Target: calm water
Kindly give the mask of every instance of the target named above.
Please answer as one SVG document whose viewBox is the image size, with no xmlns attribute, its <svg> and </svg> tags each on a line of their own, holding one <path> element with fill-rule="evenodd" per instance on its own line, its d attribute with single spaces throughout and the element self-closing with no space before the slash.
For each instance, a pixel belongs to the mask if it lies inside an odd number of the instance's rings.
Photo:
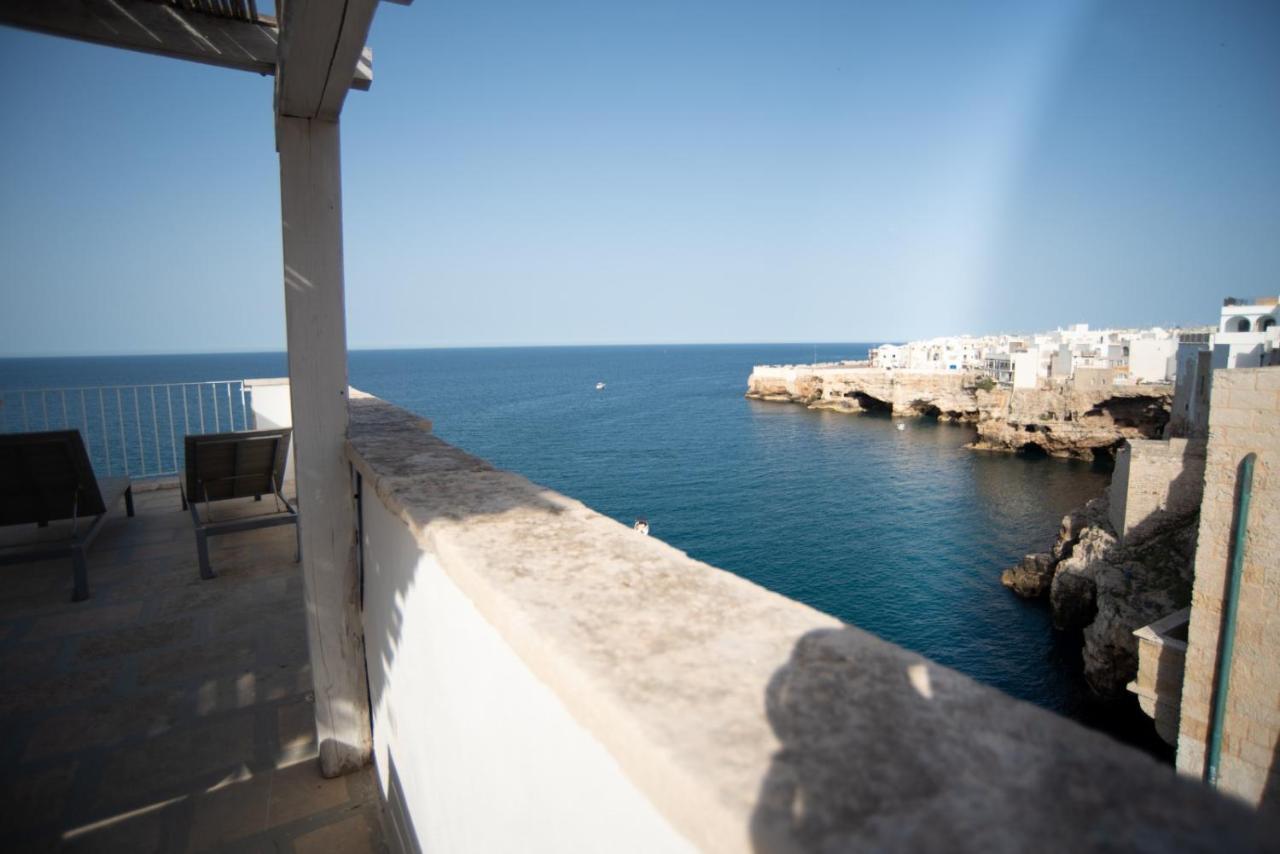
<svg viewBox="0 0 1280 854">
<path fill-rule="evenodd" d="M 1053 635 L 1045 607 L 1018 600 L 999 584 L 1000 571 L 1031 550 L 1047 547 L 1066 511 L 1103 491 L 1109 476 L 1085 464 L 970 452 L 970 429 L 915 419 L 899 432 L 889 418 L 808 411 L 798 406 L 747 401 L 742 396 L 752 364 L 812 361 L 814 346 L 739 346 L 486 349 L 352 352 L 350 359 L 351 384 L 432 418 L 438 435 L 486 459 L 577 498 L 624 523 L 646 516 L 655 535 L 697 557 L 846 620 L 1014 695 L 1080 719 L 1160 753 L 1148 723 L 1130 703 L 1108 708 L 1091 701 L 1080 677 L 1076 640 Z M 0 360 L 0 388 L 190 381 L 283 375 L 287 368 L 282 354 L 19 360 Z M 866 344 L 818 345 L 820 359 L 866 358 Z"/>
</svg>

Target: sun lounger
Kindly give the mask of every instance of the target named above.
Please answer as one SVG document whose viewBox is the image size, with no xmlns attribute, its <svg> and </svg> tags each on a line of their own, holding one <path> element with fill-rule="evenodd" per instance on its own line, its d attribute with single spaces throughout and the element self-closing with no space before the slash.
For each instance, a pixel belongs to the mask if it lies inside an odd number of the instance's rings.
<svg viewBox="0 0 1280 854">
<path fill-rule="evenodd" d="M 185 472 L 181 482 L 183 506 L 190 511 L 195 529 L 201 577 L 207 579 L 216 577 L 209 560 L 207 538 L 213 536 L 287 524 L 297 525 L 298 515 L 296 508 L 284 497 L 281 490 L 288 453 L 291 428 L 185 436 Z M 263 495 L 273 495 L 284 509 L 272 514 L 229 518 L 219 521 L 212 520 L 210 504 L 233 499 L 253 498 L 260 500 Z M 198 504 L 204 504 L 204 520 L 200 516 Z"/>
<path fill-rule="evenodd" d="M 70 540 L 64 541 L 50 540 L 20 544 L 0 552 L 0 565 L 25 562 L 71 554 L 73 569 L 73 602 L 89 599 L 86 552 L 101 529 L 108 512 L 123 496 L 128 516 L 134 516 L 131 484 L 127 477 L 96 479 L 79 430 L 0 435 L 0 526 L 35 524 L 43 528 L 53 521 L 68 520 L 72 522 Z"/>
</svg>

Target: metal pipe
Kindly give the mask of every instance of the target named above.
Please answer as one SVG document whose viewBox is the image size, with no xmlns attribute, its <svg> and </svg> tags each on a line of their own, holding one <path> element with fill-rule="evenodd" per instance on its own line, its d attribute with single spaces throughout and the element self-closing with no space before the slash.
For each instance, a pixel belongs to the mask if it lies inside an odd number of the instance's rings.
<svg viewBox="0 0 1280 854">
<path fill-rule="evenodd" d="M 1213 696 L 1211 700 L 1211 726 L 1205 777 L 1210 786 L 1217 787 L 1220 767 L 1221 752 L 1230 678 L 1240 590 L 1247 536 L 1253 474 L 1256 453 L 1248 453 L 1239 464 L 1237 482 L 1238 508 L 1233 525 L 1231 558 L 1224 594 L 1224 604 L 1221 628 L 1219 634 L 1219 656 Z"/>
</svg>

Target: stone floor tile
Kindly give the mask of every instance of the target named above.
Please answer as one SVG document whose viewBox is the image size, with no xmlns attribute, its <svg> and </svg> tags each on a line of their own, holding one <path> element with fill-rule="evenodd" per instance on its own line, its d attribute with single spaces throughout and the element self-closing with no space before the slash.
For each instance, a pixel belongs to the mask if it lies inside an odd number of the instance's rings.
<svg viewBox="0 0 1280 854">
<path fill-rule="evenodd" d="M 362 810 L 333 823 L 305 832 L 294 838 L 293 845 L 296 854 L 374 854 L 382 849 L 378 827 L 373 825 L 368 811 Z"/>
<path fill-rule="evenodd" d="M 107 607 L 95 607 L 88 604 L 93 600 L 87 602 L 69 603 L 64 613 L 38 618 L 25 635 L 25 640 L 32 641 L 121 627 L 136 622 L 142 611 L 142 602 L 120 604 Z M 90 584 L 92 589 L 93 575 L 90 571 Z"/>
<path fill-rule="evenodd" d="M 27 741 L 24 761 L 95 748 L 110 748 L 131 737 L 153 738 L 175 729 L 187 711 L 188 699 L 180 692 L 154 692 L 130 697 L 115 698 L 103 703 L 95 703 L 48 715 L 36 723 Z"/>
<path fill-rule="evenodd" d="M 280 704 L 276 709 L 277 727 L 277 758 L 286 762 L 315 754 L 317 748 L 314 703 L 306 700 Z"/>
<path fill-rule="evenodd" d="M 224 780 L 241 774 L 246 766 L 255 763 L 254 714 L 244 712 L 200 725 L 176 729 L 142 743 L 129 745 L 112 754 L 105 762 L 94 808 L 101 811 L 116 808 L 132 799 L 150 796 L 156 798 L 204 790 Z"/>
<path fill-rule="evenodd" d="M 96 854 L 159 854 L 169 849 L 166 843 L 166 824 L 165 807 L 109 817 L 90 825 L 74 828 L 65 835 L 61 851 L 71 854 L 81 852 Z"/>
<path fill-rule="evenodd" d="M 194 622 L 190 617 L 176 619 L 162 620 L 133 627 L 98 633 L 84 638 L 80 641 L 77 657 L 81 659 L 96 659 L 122 655 L 169 646 L 191 638 Z"/>
<path fill-rule="evenodd" d="M 189 851 L 207 851 L 261 832 L 267 828 L 270 771 L 245 780 L 231 783 L 197 796 L 193 800 L 193 809 L 188 846 Z"/>
<path fill-rule="evenodd" d="M 57 658 L 61 644 L 59 640 L 48 640 L 41 642 L 19 643 L 0 650 L 0 672 L 5 680 L 19 680 L 25 677 L 46 673 L 51 670 Z"/>
<path fill-rule="evenodd" d="M 361 810 L 376 818 L 377 795 L 371 769 L 333 781 L 318 776 L 301 580 L 291 528 L 266 529 L 214 539 L 212 558 L 221 575 L 213 581 L 199 580 L 190 518 L 178 510 L 177 492 L 139 492 L 135 497 L 138 516 L 111 518 L 90 555 L 91 600 L 71 604 L 69 561 L 53 560 L 8 567 L 0 582 L 0 721 L 7 742 L 0 782 L 0 850 L 175 851 L 213 847 L 233 852 L 290 851 L 296 838 L 311 834 L 303 844 L 341 851 L 349 838 L 363 840 L 357 824 L 342 824 Z M 262 509 L 247 501 L 244 508 L 228 508 L 228 516 Z M 314 833 L 326 824 L 339 827 L 327 836 Z"/>
<path fill-rule="evenodd" d="M 140 685 L 165 684 L 188 682 L 197 677 L 252 670 L 256 660 L 254 646 L 247 641 L 229 642 L 221 638 L 216 638 L 211 642 L 203 644 L 192 644 L 144 657 L 139 664 L 138 680 Z"/>
<path fill-rule="evenodd" d="M 51 674 L 21 682 L 6 680 L 0 683 L 0 715 L 15 712 L 51 712 L 61 707 L 107 694 L 120 669 L 118 665 L 112 664 L 80 672 Z"/>
<path fill-rule="evenodd" d="M 344 778 L 327 779 L 321 776 L 317 762 L 309 760 L 272 772 L 271 778 L 270 799 L 268 810 L 268 826 L 275 827 L 348 803 L 348 790 Z"/>
<path fill-rule="evenodd" d="M 37 827 L 57 820 L 64 810 L 66 797 L 70 791 L 79 762 L 73 759 L 58 764 L 39 768 L 25 769 L 19 774 L 11 770 L 6 778 L 0 781 L 0 817 L 8 833 Z"/>
</svg>

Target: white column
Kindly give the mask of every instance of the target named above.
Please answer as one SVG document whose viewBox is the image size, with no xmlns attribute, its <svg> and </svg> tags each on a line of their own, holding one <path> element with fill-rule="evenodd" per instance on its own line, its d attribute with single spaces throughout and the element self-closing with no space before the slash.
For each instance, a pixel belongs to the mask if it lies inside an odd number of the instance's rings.
<svg viewBox="0 0 1280 854">
<path fill-rule="evenodd" d="M 302 565 L 321 772 L 330 778 L 360 768 L 370 760 L 371 741 L 355 553 L 355 513 L 352 484 L 344 449 L 348 420 L 339 133 L 338 122 L 278 116 L 277 145 L 280 158 L 284 272 L 288 352 L 297 491 L 301 521 Z"/>
</svg>

